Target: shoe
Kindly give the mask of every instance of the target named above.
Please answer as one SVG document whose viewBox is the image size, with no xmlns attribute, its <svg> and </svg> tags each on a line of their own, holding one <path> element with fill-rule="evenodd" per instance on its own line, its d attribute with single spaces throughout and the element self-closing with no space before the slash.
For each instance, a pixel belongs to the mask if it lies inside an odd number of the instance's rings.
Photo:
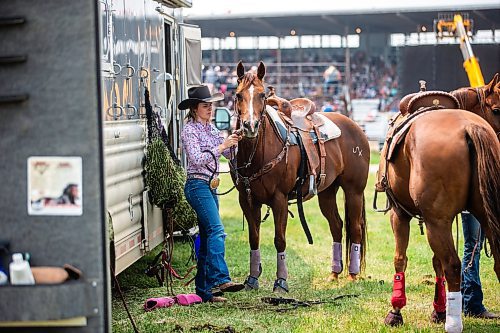
<svg viewBox="0 0 500 333">
<path fill-rule="evenodd" d="M 145 303 L 144 302 L 144 307 L 145 311 L 150 311 L 157 308 L 162 308 L 169 307 L 175 304 L 175 300 L 173 298 L 167 297 L 162 297 L 160 298 L 153 298 L 147 299 Z"/>
<path fill-rule="evenodd" d="M 227 301 L 227 298 L 222 297 L 218 296 L 214 296 L 209 300 L 208 301 L 208 302 L 213 303 L 222 303 Z"/>
<path fill-rule="evenodd" d="M 179 305 L 184 306 L 188 306 L 190 305 L 202 303 L 202 301 L 201 297 L 196 294 L 180 294 L 174 297 L 174 298 Z"/>
<path fill-rule="evenodd" d="M 470 317 L 472 317 L 482 319 L 496 319 L 500 318 L 500 316 L 487 310 L 485 310 L 485 311 L 479 314 L 471 314 Z"/>
<path fill-rule="evenodd" d="M 231 281 L 226 283 L 225 283 L 218 286 L 221 292 L 237 292 L 242 290 L 245 288 L 244 284 L 238 283 L 236 283 Z"/>
<path fill-rule="evenodd" d="M 211 291 L 210 291 L 213 296 L 223 296 L 223 292 L 220 290 L 219 286 L 217 286 L 213 288 L 212 287 Z"/>
</svg>

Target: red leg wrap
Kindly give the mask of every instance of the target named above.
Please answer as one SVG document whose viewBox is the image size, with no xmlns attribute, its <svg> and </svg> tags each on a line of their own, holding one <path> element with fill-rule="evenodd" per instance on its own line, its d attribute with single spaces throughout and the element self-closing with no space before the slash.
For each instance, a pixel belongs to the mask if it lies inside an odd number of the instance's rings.
<svg viewBox="0 0 500 333">
<path fill-rule="evenodd" d="M 393 292 L 391 300 L 392 307 L 400 309 L 402 308 L 406 305 L 405 284 L 405 277 L 404 272 L 399 272 L 401 273 L 397 273 L 394 275 L 393 286 Z"/>
<path fill-rule="evenodd" d="M 441 312 L 441 313 L 446 311 L 446 287 L 445 285 L 446 281 L 444 277 L 436 277 L 435 290 L 434 300 L 433 305 L 436 312 Z"/>
</svg>

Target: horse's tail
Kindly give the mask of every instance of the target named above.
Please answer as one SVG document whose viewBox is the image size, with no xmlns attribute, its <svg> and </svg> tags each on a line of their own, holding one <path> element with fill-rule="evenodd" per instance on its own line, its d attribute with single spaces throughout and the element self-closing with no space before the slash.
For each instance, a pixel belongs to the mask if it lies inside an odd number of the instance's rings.
<svg viewBox="0 0 500 333">
<path fill-rule="evenodd" d="M 364 271 L 366 265 L 365 264 L 367 237 L 366 209 L 365 208 L 365 198 L 363 193 L 362 200 L 362 207 L 360 223 L 361 233 L 361 271 Z M 349 267 L 350 253 L 352 242 L 351 236 L 349 231 L 350 229 L 350 218 L 348 208 L 345 204 L 345 217 L 346 251 L 346 257 L 345 261 L 346 263 L 346 267 Z"/>
<path fill-rule="evenodd" d="M 480 195 L 482 199 L 483 206 L 487 219 L 487 224 L 491 233 L 490 241 L 492 250 L 494 254 L 496 253 L 495 258 L 500 258 L 500 188 L 500 169 L 498 164 L 500 160 L 500 146 L 497 137 L 491 133 L 483 126 L 472 125 L 465 128 L 468 136 L 474 147 L 476 157 L 475 161 L 477 169 Z"/>
</svg>

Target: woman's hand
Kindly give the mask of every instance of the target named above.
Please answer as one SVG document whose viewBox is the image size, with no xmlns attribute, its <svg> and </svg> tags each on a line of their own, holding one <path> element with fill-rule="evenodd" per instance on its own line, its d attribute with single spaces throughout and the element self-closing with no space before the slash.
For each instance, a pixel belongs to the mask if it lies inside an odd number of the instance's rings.
<svg viewBox="0 0 500 333">
<path fill-rule="evenodd" d="M 235 146 L 236 146 L 241 139 L 241 138 L 242 137 L 235 133 L 233 133 L 225 139 L 223 143 L 218 147 L 220 153 L 221 153 L 228 148 Z"/>
</svg>

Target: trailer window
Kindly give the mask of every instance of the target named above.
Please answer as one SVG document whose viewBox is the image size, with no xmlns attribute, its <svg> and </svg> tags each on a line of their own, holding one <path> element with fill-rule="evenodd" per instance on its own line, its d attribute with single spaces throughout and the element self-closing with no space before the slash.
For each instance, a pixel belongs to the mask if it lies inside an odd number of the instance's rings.
<svg viewBox="0 0 500 333">
<path fill-rule="evenodd" d="M 186 52 L 186 59 L 187 85 L 198 85 L 202 83 L 201 80 L 202 58 L 201 51 L 201 40 L 187 39 L 185 40 Z"/>
</svg>

